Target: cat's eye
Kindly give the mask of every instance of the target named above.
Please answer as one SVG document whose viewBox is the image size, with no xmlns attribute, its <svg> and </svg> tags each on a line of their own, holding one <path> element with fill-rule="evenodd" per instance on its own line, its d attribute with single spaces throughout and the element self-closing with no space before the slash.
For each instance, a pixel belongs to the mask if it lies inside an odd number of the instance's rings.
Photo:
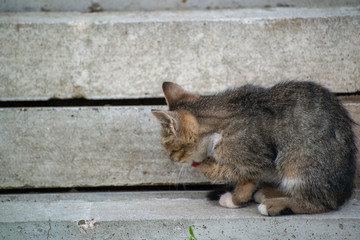
<svg viewBox="0 0 360 240">
<path fill-rule="evenodd" d="M 171 140 L 165 140 L 167 141 L 162 141 L 162 144 L 165 146 L 169 146 L 173 144 L 173 141 Z"/>
</svg>

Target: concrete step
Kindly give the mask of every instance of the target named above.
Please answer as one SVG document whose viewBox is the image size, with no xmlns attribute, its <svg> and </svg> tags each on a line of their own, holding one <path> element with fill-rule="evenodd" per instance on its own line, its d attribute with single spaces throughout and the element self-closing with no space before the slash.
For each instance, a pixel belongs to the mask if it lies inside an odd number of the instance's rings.
<svg viewBox="0 0 360 240">
<path fill-rule="evenodd" d="M 80 97 L 95 99 L 158 97 L 162 96 L 160 85 L 164 81 L 174 81 L 184 85 L 188 89 L 204 89 L 203 94 L 248 83 L 270 86 L 280 81 L 292 79 L 310 80 L 323 84 L 335 92 L 353 93 L 360 90 L 360 72 L 359 68 L 360 50 L 360 15 L 359 6 L 354 7 L 234 9 L 198 11 L 111 12 L 91 13 L 56 12 L 4 13 L 0 13 L 0 101 L 43 100 L 53 98 L 75 98 Z"/>
<path fill-rule="evenodd" d="M 205 192 L 144 192 L 140 193 L 120 192 L 113 193 L 50 194 L 10 195 L 0 196 L 0 238 L 9 240 L 28 239 L 111 239 L 145 239 L 150 240 L 189 239 L 190 235 L 188 230 L 191 225 L 197 239 L 313 239 L 337 239 L 358 240 L 360 235 L 360 193 L 356 193 L 349 203 L 344 206 L 339 210 L 323 214 L 274 217 L 265 217 L 260 215 L 256 208 L 256 203 L 241 209 L 224 209 L 214 202 L 205 201 Z"/>
<path fill-rule="evenodd" d="M 103 0 L 99 1 L 89 0 L 79 0 L 75 1 L 65 0 L 61 1 L 53 0 L 42 1 L 36 0 L 14 0 L 10 1 L 4 0 L 0 0 L 0 11 L 18 12 L 21 11 L 79 11 L 83 12 L 92 11 L 138 11 L 143 10 L 147 11 L 162 10 L 185 10 L 212 9 L 233 8 L 276 7 L 313 7 L 346 6 L 355 6 L 359 4 L 358 0 L 305 0 L 223 0 L 219 1 L 199 0 L 195 1 L 179 0 L 154 0 L 150 1 L 146 0 Z"/>
<path fill-rule="evenodd" d="M 86 107 L 76 108 L 72 107 L 44 108 L 0 108 L 0 189 L 19 188 L 50 188 L 65 187 L 108 186 L 158 185 L 181 184 L 201 184 L 210 182 L 201 176 L 196 169 L 183 167 L 179 164 L 171 162 L 162 148 L 160 138 L 160 126 L 151 114 L 151 108 L 165 108 L 165 106 L 146 106 L 142 107 Z M 356 122 L 360 124 L 360 98 L 352 99 L 344 99 L 344 104 Z M 355 130 L 358 137 L 358 146 L 360 150 L 360 129 L 358 125 Z M 357 180 L 359 188 L 360 186 L 359 167 Z"/>
<path fill-rule="evenodd" d="M 152 107 L 83 107 L 79 108 L 12 108 L 0 109 L 0 188 L 42 188 L 102 186 L 152 185 L 198 183 L 209 183 L 198 172 L 190 168 L 181 168 L 181 166 L 170 161 L 162 149 L 160 137 L 160 126 L 150 112 Z"/>
</svg>

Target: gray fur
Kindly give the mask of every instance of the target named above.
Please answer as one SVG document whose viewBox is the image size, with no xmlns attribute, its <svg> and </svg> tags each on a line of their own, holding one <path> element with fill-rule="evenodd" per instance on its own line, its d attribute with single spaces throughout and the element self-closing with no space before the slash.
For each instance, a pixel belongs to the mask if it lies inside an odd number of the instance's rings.
<svg viewBox="0 0 360 240">
<path fill-rule="evenodd" d="M 226 150 L 227 158 L 221 158 L 221 164 L 232 165 L 241 177 L 262 176 L 268 172 L 273 172 L 280 181 L 289 174 L 302 182 L 291 187 L 280 185 L 286 193 L 297 199 L 303 199 L 315 205 L 320 205 L 330 209 L 336 209 L 346 201 L 351 196 L 356 165 L 356 148 L 352 126 L 353 122 L 339 100 L 329 91 L 323 87 L 311 82 L 297 82 L 293 81 L 278 84 L 270 88 L 265 88 L 249 85 L 229 90 L 210 96 L 201 96 L 197 98 L 181 101 L 169 106 L 170 111 L 184 110 L 194 115 L 200 126 L 207 130 L 201 132 L 203 136 L 217 132 L 222 134 L 222 147 Z M 243 172 L 243 166 L 251 166 L 251 170 Z M 294 168 L 294 174 L 289 171 Z"/>
</svg>

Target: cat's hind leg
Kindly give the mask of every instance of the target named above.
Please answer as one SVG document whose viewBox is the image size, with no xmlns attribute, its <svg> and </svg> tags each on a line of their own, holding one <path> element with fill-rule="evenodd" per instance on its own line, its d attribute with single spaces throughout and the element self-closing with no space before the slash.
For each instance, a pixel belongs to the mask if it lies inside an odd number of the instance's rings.
<svg viewBox="0 0 360 240">
<path fill-rule="evenodd" d="M 258 203 L 262 203 L 263 200 L 273 198 L 286 197 L 290 197 L 278 189 L 277 188 L 267 187 L 265 188 L 261 188 L 255 192 L 254 197 L 253 196 L 254 201 Z"/>
<path fill-rule="evenodd" d="M 330 210 L 323 206 L 317 206 L 311 203 L 307 202 L 300 201 L 290 197 L 283 197 L 280 198 L 265 199 L 258 207 L 259 212 L 263 215 L 270 216 L 284 215 L 293 214 L 311 214 L 328 212 Z"/>
<path fill-rule="evenodd" d="M 322 213 L 330 210 L 323 206 L 318 206 L 304 200 L 296 199 L 290 196 L 283 193 L 277 189 L 261 189 L 254 194 L 254 200 L 259 203 L 258 210 L 262 215 L 269 216 L 273 216 L 295 214 L 307 214 Z"/>
</svg>

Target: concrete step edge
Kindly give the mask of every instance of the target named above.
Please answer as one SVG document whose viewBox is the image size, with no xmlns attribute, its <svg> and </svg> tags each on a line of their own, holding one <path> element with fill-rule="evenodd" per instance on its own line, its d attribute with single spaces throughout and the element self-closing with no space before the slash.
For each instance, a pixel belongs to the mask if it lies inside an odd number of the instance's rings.
<svg viewBox="0 0 360 240">
<path fill-rule="evenodd" d="M 280 0 L 233 0 L 211 1 L 207 1 L 165 0 L 154 0 L 150 1 L 146 0 L 111 0 L 93 1 L 89 0 L 67 1 L 47 0 L 49 1 L 24 0 L 10 1 L 0 0 L 0 11 L 9 11 L 13 12 L 22 11 L 78 11 L 86 12 L 91 11 L 108 11 L 115 10 L 124 11 L 128 10 L 132 11 L 147 10 L 145 11 L 162 10 L 176 10 L 187 9 L 191 10 L 200 9 L 239 8 L 268 7 L 274 7 L 278 6 L 287 7 L 318 7 L 341 6 L 346 6 L 357 5 L 359 1 L 353 0 L 323 0 L 319 1 L 287 0 L 278 1 Z"/>
<path fill-rule="evenodd" d="M 182 11 L 138 11 L 134 12 L 130 11 L 118 12 L 113 11 L 92 13 L 68 12 L 18 12 L 10 13 L 4 12 L 0 14 L 0 23 L 31 24 L 56 24 L 61 23 L 76 24 L 80 21 L 90 22 L 98 25 L 118 23 L 175 22 L 212 22 L 223 21 L 234 22 L 241 21 L 252 24 L 251 20 L 293 19 L 302 19 L 325 18 L 337 17 L 360 16 L 359 10 L 360 6 L 341 6 L 337 7 L 307 8 L 302 7 L 294 8 L 250 8 L 206 10 Z"/>
<path fill-rule="evenodd" d="M 353 198 L 339 210 L 323 214 L 274 217 L 264 217 L 259 214 L 255 204 L 239 209 L 226 209 L 221 207 L 215 202 L 208 202 L 205 198 L 205 192 L 168 192 L 104 193 L 31 195 L 6 195 L 0 196 L 0 236 L 4 239 L 39 239 L 47 237 L 47 239 L 105 239 L 110 237 L 116 239 L 189 239 L 188 227 L 192 226 L 198 239 L 303 239 L 357 239 L 360 233 L 360 204 L 359 191 L 357 191 Z"/>
</svg>

